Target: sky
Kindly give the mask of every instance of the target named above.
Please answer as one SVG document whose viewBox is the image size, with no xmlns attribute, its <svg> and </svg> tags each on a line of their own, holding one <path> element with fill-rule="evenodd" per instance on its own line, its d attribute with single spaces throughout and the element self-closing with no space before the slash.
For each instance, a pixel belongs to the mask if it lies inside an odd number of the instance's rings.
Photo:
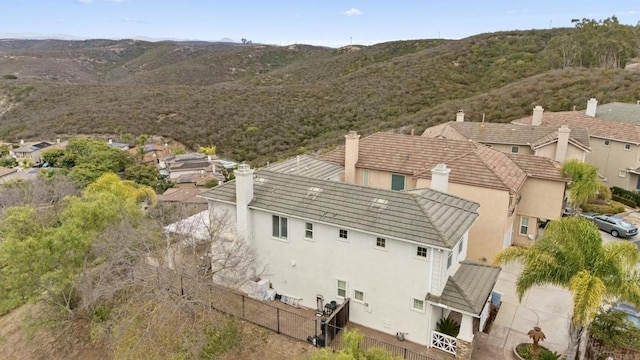
<svg viewBox="0 0 640 360">
<path fill-rule="evenodd" d="M 496 1 L 458 0 L 319 0 L 0 0 L 0 38 L 49 38 L 88 39 L 92 38 L 161 40 L 165 39 L 219 41 L 226 38 L 239 42 L 242 38 L 258 43 L 285 45 L 297 43 L 336 47 L 352 44 L 368 45 L 387 41 L 436 38 L 458 39 L 481 33 L 508 30 L 546 29 L 552 27 L 572 27 L 572 19 L 602 19 L 616 15 L 621 23 L 635 25 L 640 21 L 640 0 L 581 0 Z"/>
</svg>

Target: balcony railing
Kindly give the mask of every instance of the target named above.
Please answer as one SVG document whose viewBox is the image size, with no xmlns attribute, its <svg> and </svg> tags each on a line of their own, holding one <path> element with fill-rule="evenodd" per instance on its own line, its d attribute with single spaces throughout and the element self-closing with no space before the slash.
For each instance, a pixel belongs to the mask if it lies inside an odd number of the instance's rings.
<svg viewBox="0 0 640 360">
<path fill-rule="evenodd" d="M 456 338 L 436 331 L 432 331 L 431 342 L 431 347 L 450 353 L 454 355 L 456 354 L 457 342 Z"/>
</svg>

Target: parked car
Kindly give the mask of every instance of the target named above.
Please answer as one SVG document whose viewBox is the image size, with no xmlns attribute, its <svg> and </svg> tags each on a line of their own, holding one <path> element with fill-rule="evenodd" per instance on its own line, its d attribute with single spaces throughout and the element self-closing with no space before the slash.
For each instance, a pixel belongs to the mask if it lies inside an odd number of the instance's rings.
<svg viewBox="0 0 640 360">
<path fill-rule="evenodd" d="M 614 311 L 618 311 L 623 312 L 627 315 L 627 319 L 631 322 L 637 327 L 640 328 L 640 310 L 639 310 L 632 305 L 624 302 L 619 302 L 613 309 Z"/>
<path fill-rule="evenodd" d="M 589 213 L 583 213 L 582 216 L 594 222 L 595 225 L 601 230 L 610 233 L 612 236 L 617 237 L 629 238 L 634 236 L 638 234 L 638 229 L 636 226 L 629 223 L 622 218 L 614 215 L 597 215 Z"/>
</svg>

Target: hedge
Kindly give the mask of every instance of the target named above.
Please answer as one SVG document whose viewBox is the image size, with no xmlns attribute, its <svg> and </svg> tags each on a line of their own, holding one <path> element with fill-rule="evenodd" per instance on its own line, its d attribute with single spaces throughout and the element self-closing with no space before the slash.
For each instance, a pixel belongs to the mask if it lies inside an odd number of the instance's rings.
<svg viewBox="0 0 640 360">
<path fill-rule="evenodd" d="M 637 207 L 637 203 L 633 200 L 627 198 L 616 194 L 612 194 L 612 200 L 614 200 L 630 207 L 635 208 Z"/>
<path fill-rule="evenodd" d="M 592 212 L 602 214 L 615 214 L 620 213 L 625 211 L 625 207 L 622 203 L 615 201 L 611 201 L 608 205 L 594 204 L 587 204 L 582 206 L 582 212 Z"/>
<path fill-rule="evenodd" d="M 625 198 L 634 202 L 635 202 L 635 206 L 633 207 L 636 207 L 640 205 L 640 193 L 632 191 L 627 190 L 619 187 L 613 187 L 611 188 L 612 196 L 615 195 Z"/>
</svg>

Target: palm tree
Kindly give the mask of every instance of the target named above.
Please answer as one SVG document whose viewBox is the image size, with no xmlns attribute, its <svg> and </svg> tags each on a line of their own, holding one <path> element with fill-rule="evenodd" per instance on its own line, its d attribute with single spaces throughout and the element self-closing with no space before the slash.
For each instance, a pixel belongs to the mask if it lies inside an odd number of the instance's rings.
<svg viewBox="0 0 640 360">
<path fill-rule="evenodd" d="M 538 343 L 546 339 L 546 335 L 542 332 L 541 328 L 537 326 L 536 325 L 533 329 L 529 330 L 528 335 L 533 341 L 533 345 L 530 349 L 530 354 L 534 356 L 535 356 L 539 355 L 540 351 Z"/>
<path fill-rule="evenodd" d="M 606 200 L 611 199 L 611 193 L 608 187 L 599 179 L 598 170 L 596 166 L 573 159 L 563 163 L 561 169 L 562 175 L 571 178 L 571 182 L 569 186 L 569 199 L 574 215 L 579 207 L 586 204 L 600 194 L 604 196 Z"/>
<path fill-rule="evenodd" d="M 516 281 L 516 290 L 520 300 L 526 291 L 535 286 L 551 284 L 566 288 L 572 293 L 573 307 L 569 331 L 570 339 L 567 352 L 567 359 L 574 359 L 577 355 L 584 329 L 590 324 L 596 313 L 606 301 L 624 300 L 640 306 L 640 274 L 636 268 L 640 255 L 632 242 L 618 241 L 603 244 L 599 231 L 593 223 L 581 217 L 567 217 L 552 221 L 547 225 L 544 236 L 537 241 L 530 249 L 513 247 L 505 249 L 496 257 L 496 264 L 504 264 L 519 261 L 523 268 Z"/>
</svg>

